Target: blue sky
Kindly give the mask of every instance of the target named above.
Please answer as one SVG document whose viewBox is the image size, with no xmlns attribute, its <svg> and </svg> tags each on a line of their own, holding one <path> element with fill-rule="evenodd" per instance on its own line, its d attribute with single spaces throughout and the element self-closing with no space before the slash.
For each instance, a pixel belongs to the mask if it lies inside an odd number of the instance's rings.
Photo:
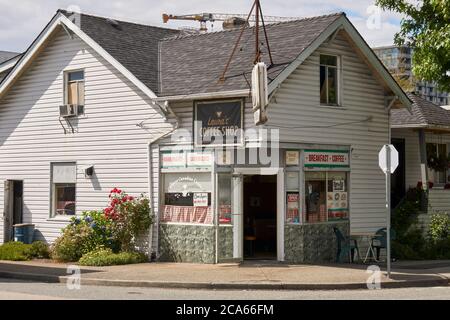
<svg viewBox="0 0 450 320">
<path fill-rule="evenodd" d="M 79 0 L 21 0 L 17 1 L 7 0 L 0 0 L 0 50 L 20 52 L 25 50 L 55 13 L 58 8 L 66 9 L 70 6 L 78 6 L 82 12 L 146 24 L 176 28 L 184 26 L 197 27 L 196 22 L 180 21 L 174 21 L 164 25 L 161 18 L 162 13 L 183 14 L 207 12 L 218 13 L 248 13 L 251 6 L 252 0 L 111 0 L 107 1 Z M 375 0 L 260 0 L 265 15 L 305 17 L 325 14 L 333 12 L 344 11 L 362 35 L 371 46 L 387 45 L 392 44 L 394 34 L 399 30 L 400 16 L 390 12 L 382 12 L 377 16 L 372 16 L 377 13 L 373 6 Z M 220 29 L 220 23 L 215 22 L 215 30 Z"/>
</svg>

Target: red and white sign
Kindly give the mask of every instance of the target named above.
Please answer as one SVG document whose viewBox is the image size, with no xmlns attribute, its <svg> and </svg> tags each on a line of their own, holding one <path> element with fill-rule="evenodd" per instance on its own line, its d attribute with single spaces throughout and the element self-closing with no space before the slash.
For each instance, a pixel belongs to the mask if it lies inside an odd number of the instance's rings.
<svg viewBox="0 0 450 320">
<path fill-rule="evenodd" d="M 305 150 L 304 155 L 304 161 L 305 167 L 349 167 L 349 153 L 344 151 L 326 150 Z"/>
<path fill-rule="evenodd" d="M 161 167 L 164 169 L 176 168 L 197 167 L 203 168 L 204 167 L 210 167 L 212 164 L 213 154 L 209 152 L 198 152 L 192 151 L 188 152 L 182 151 L 175 151 L 173 152 L 163 152 L 161 158 Z"/>
<path fill-rule="evenodd" d="M 212 162 L 212 157 L 213 157 L 212 153 L 200 152 L 190 152 L 188 153 L 187 154 L 187 166 L 190 167 L 206 167 L 211 166 Z"/>
<path fill-rule="evenodd" d="M 167 153 L 162 153 L 161 162 L 161 168 L 166 168 L 185 167 L 186 159 L 186 154 L 183 152 L 177 153 L 179 152 L 165 152 Z"/>
<path fill-rule="evenodd" d="M 208 193 L 194 193 L 193 196 L 193 201 L 194 207 L 208 207 Z"/>
</svg>

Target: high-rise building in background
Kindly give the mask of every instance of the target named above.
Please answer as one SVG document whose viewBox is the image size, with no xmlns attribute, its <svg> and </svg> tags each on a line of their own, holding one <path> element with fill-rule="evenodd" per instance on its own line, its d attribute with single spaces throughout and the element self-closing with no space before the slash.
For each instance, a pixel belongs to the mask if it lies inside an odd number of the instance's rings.
<svg viewBox="0 0 450 320">
<path fill-rule="evenodd" d="M 413 91 L 422 98 L 441 106 L 450 104 L 449 92 L 438 91 L 438 87 L 435 83 L 416 80 L 413 79 L 412 74 L 412 53 L 413 49 L 407 46 L 385 46 L 383 47 L 379 47 L 373 48 L 373 50 L 389 71 L 397 78 L 403 79 L 405 81 L 412 81 Z"/>
</svg>

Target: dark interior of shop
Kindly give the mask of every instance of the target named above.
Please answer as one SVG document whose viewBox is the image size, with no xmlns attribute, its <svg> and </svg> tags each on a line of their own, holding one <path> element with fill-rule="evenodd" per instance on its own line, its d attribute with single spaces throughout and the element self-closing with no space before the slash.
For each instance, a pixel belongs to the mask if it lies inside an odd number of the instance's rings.
<svg viewBox="0 0 450 320">
<path fill-rule="evenodd" d="M 244 255 L 245 259 L 276 259 L 276 222 L 277 200 L 277 184 L 275 175 L 253 175 L 251 176 L 244 176 Z"/>
</svg>

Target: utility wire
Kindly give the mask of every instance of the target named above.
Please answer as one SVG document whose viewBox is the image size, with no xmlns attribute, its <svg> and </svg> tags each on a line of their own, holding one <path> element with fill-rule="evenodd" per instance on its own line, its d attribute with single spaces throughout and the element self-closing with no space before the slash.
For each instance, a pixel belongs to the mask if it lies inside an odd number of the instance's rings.
<svg viewBox="0 0 450 320">
<path fill-rule="evenodd" d="M 303 129 L 322 128 L 331 128 L 335 127 L 348 125 L 368 122 L 372 120 L 372 116 L 370 116 L 363 120 L 352 121 L 334 124 L 333 125 L 315 126 L 279 126 L 271 125 L 267 125 L 265 126 L 271 128 L 288 129 Z"/>
</svg>

